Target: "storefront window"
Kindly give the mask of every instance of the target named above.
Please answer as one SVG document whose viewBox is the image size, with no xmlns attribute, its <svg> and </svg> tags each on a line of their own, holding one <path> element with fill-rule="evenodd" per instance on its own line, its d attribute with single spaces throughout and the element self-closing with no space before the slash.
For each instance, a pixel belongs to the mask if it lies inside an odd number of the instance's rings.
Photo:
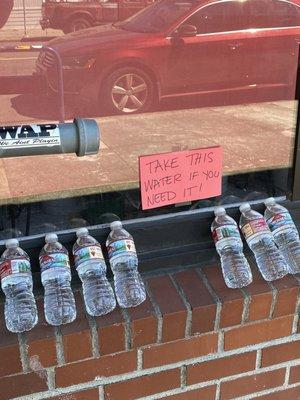
<svg viewBox="0 0 300 400">
<path fill-rule="evenodd" d="M 146 1 L 68 1 L 32 0 L 12 2 L 5 0 L 0 25 L 0 126 L 58 123 L 62 115 L 58 62 L 53 49 L 62 61 L 64 120 L 71 121 L 75 118 L 95 118 L 101 130 L 100 154 L 81 158 L 69 154 L 0 159 L 0 202 L 1 206 L 0 239 L 48 232 L 110 222 L 114 218 L 130 219 L 197 209 L 246 201 L 259 201 L 271 196 L 285 196 L 289 190 L 288 176 L 293 163 L 297 109 L 295 91 L 300 33 L 300 7 L 296 1 L 271 0 L 185 1 L 174 0 Z M 221 146 L 224 154 L 222 188 L 221 196 L 146 210 L 141 209 L 139 157 L 143 155 L 202 148 Z"/>
</svg>

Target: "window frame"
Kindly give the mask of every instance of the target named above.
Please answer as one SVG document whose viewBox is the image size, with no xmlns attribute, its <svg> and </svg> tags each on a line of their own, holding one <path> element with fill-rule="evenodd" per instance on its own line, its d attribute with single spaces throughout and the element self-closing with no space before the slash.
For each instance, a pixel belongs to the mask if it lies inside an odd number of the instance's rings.
<svg viewBox="0 0 300 400">
<path fill-rule="evenodd" d="M 292 193 L 292 201 L 299 201 L 300 199 L 300 144 L 299 123 L 299 111 L 298 113 L 297 134 L 295 144 L 294 166 L 293 184 Z"/>
<path fill-rule="evenodd" d="M 300 201 L 300 69 L 299 65 L 300 59 L 300 44 L 299 42 L 298 65 L 297 77 L 296 92 L 296 101 L 298 101 L 297 114 L 297 120 L 295 136 L 295 144 L 293 156 L 293 166 L 291 174 L 291 193 L 289 197 L 293 201 Z"/>
</svg>

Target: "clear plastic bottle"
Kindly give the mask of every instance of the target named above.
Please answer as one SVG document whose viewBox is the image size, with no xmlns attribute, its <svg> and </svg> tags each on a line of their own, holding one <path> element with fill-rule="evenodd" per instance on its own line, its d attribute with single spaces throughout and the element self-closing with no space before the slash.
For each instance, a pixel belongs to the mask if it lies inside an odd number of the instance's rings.
<svg viewBox="0 0 300 400">
<path fill-rule="evenodd" d="M 226 214 L 226 210 L 222 207 L 218 207 L 214 209 L 215 218 L 211 226 L 211 230 L 217 251 L 220 257 L 223 275 L 226 285 L 230 288 L 241 288 L 249 285 L 252 281 L 252 274 L 249 263 L 243 253 L 243 245 L 237 223 L 231 217 Z"/>
<path fill-rule="evenodd" d="M 300 273 L 300 243 L 298 231 L 292 219 L 290 214 L 286 208 L 276 203 L 274 198 L 268 198 L 265 202 L 266 207 L 265 214 L 265 218 L 270 229 L 273 234 L 276 243 L 286 260 L 288 267 L 289 273 L 294 274 Z"/>
<path fill-rule="evenodd" d="M 89 235 L 89 232 L 87 228 L 81 228 L 76 231 L 77 239 L 73 247 L 73 253 L 75 262 L 75 266 L 82 283 L 86 309 L 89 315 L 94 316 L 99 316 L 104 315 L 112 311 L 116 306 L 116 302 L 113 290 L 106 276 L 106 265 L 103 256 L 102 250 L 100 245 L 96 239 Z"/>
<path fill-rule="evenodd" d="M 67 249 L 63 245 L 58 242 L 58 236 L 52 233 L 45 236 L 45 240 L 46 244 L 41 251 L 39 258 L 40 262 L 42 283 L 45 289 L 44 300 L 44 308 L 46 321 L 51 325 L 60 326 L 58 325 L 69 323 L 75 320 L 76 316 L 76 309 L 74 296 L 71 287 L 71 275 L 69 258 Z"/>
<path fill-rule="evenodd" d="M 32 290 L 33 288 L 33 284 L 29 257 L 27 253 L 19 247 L 19 243 L 17 239 L 9 239 L 6 243 L 6 249 L 2 255 L 0 261 L 0 265 L 1 287 L 6 296 L 5 305 L 5 318 L 7 329 L 12 332 L 19 333 L 31 330 L 36 325 L 38 321 L 37 309 L 36 304 Z"/>
<path fill-rule="evenodd" d="M 283 256 L 276 245 L 272 234 L 263 216 L 254 210 L 252 210 L 250 204 L 245 203 L 240 206 L 241 215 L 240 220 L 240 227 L 247 242 L 255 257 L 257 265 L 262 275 L 266 281 L 272 281 L 281 278 L 287 274 L 288 268 Z"/>
<path fill-rule="evenodd" d="M 115 221 L 110 224 L 111 230 L 106 243 L 111 267 L 114 274 L 115 293 L 120 306 L 124 308 L 134 307 L 142 303 L 146 298 L 146 294 L 144 284 L 138 270 L 138 260 L 134 243 L 132 236 L 122 227 L 122 223 L 119 221 Z"/>
</svg>

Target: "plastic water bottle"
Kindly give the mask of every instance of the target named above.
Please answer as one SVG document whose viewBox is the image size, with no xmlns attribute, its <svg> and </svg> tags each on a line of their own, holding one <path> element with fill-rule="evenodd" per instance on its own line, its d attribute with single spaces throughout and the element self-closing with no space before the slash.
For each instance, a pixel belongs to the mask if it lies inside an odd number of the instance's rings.
<svg viewBox="0 0 300 400">
<path fill-rule="evenodd" d="M 110 224 L 111 230 L 106 243 L 111 267 L 114 274 L 115 289 L 117 300 L 120 306 L 124 308 L 134 307 L 142 303 L 146 298 L 146 294 L 144 284 L 138 270 L 138 260 L 134 242 L 132 236 L 122 227 L 122 223 L 119 221 L 115 221 Z"/>
<path fill-rule="evenodd" d="M 257 265 L 262 275 L 266 281 L 272 281 L 281 278 L 287 274 L 288 268 L 283 256 L 275 244 L 273 236 L 263 216 L 259 213 L 251 209 L 251 206 L 247 203 L 245 203 L 240 206 L 241 215 L 240 222 L 240 227 L 249 246 L 253 252 L 256 260 Z"/>
<path fill-rule="evenodd" d="M 106 276 L 106 265 L 103 256 L 102 250 L 100 245 L 96 239 L 89 235 L 89 232 L 87 228 L 81 228 L 76 231 L 77 239 L 73 247 L 73 252 L 76 268 L 79 276 L 82 282 L 85 304 L 88 314 L 92 316 L 97 316 L 104 315 L 112 311 L 116 306 L 116 302 L 113 290 Z"/>
<path fill-rule="evenodd" d="M 223 275 L 226 285 L 230 288 L 240 288 L 249 285 L 252 281 L 252 274 L 249 263 L 243 253 L 243 245 L 237 223 L 231 217 L 226 214 L 226 210 L 222 207 L 217 207 L 214 212 L 215 214 L 215 218 L 211 226 L 211 230 L 216 249 L 220 257 Z"/>
<path fill-rule="evenodd" d="M 265 202 L 266 207 L 265 214 L 265 218 L 270 229 L 273 234 L 276 243 L 286 260 L 288 267 L 289 273 L 295 274 L 300 272 L 300 243 L 298 231 L 292 219 L 290 214 L 286 208 L 276 203 L 274 198 L 268 198 Z"/>
<path fill-rule="evenodd" d="M 17 239 L 9 239 L 6 243 L 6 249 L 2 255 L 0 261 L 0 265 L 1 287 L 6 296 L 5 305 L 5 318 L 7 329 L 12 332 L 19 333 L 30 330 L 38 323 L 38 318 L 36 304 L 32 290 L 33 286 L 29 255 L 19 247 L 19 243 Z"/>
<path fill-rule="evenodd" d="M 68 252 L 64 246 L 58 242 L 58 236 L 52 233 L 45 236 L 45 240 L 46 244 L 41 251 L 39 259 L 40 261 L 42 283 L 45 289 L 44 302 L 44 308 L 46 321 L 51 325 L 60 326 L 58 325 L 69 323 L 75 320 L 76 316 L 76 309 L 74 296 L 70 285 L 71 279 L 70 263 L 69 260 Z"/>
</svg>

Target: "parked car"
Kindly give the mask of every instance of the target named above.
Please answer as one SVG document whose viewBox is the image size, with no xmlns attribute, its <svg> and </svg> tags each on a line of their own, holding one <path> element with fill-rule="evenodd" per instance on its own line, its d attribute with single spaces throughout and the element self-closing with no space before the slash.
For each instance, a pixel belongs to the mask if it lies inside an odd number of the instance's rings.
<svg viewBox="0 0 300 400">
<path fill-rule="evenodd" d="M 49 28 L 62 30 L 64 33 L 68 33 L 98 25 L 101 25 L 121 20 L 124 20 L 153 2 L 155 0 L 78 0 L 74 2 L 74 0 L 43 0 L 42 9 L 42 19 L 40 20 L 40 24 L 43 30 Z"/>
<path fill-rule="evenodd" d="M 292 91 L 294 87 L 298 58 L 298 51 L 300 35 L 300 0 L 160 0 L 125 21 L 85 30 L 54 39 L 47 43 L 59 53 L 62 59 L 66 94 L 79 95 L 82 102 L 86 100 L 109 112 L 123 114 L 142 112 L 149 110 L 161 99 L 186 96 L 193 94 L 213 94 L 227 92 L 241 92 L 250 93 L 254 90 L 263 89 L 285 88 Z M 42 51 L 37 62 L 37 72 L 44 77 L 51 91 L 57 91 L 57 70 L 54 56 L 46 51 Z"/>
</svg>

